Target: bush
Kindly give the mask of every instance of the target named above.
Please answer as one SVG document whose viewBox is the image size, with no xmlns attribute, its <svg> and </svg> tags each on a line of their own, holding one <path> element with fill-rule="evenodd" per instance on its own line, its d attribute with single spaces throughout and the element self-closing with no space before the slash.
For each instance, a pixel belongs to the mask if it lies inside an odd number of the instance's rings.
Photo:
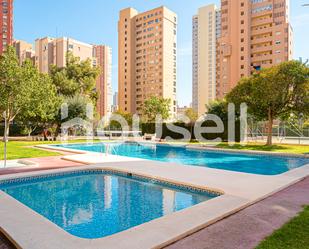
<svg viewBox="0 0 309 249">
<path fill-rule="evenodd" d="M 222 133 L 205 133 L 201 135 L 206 139 L 211 140 L 218 138 L 220 138 L 224 141 L 228 141 L 228 127 L 227 122 L 224 122 L 224 132 Z M 162 126 L 162 136 L 157 138 L 164 139 L 168 137 L 178 140 L 183 138 L 182 134 L 176 133 L 168 129 L 167 125 L 165 122 Z M 156 133 L 155 123 L 145 123 L 141 124 L 141 129 L 143 134 L 147 133 L 152 134 Z M 240 122 L 236 120 L 235 125 L 235 140 L 236 142 L 240 142 Z M 174 123 L 174 125 L 179 127 L 184 128 L 190 132 L 191 133 L 191 129 L 193 131 L 192 125 L 193 127 L 195 123 L 191 124 L 179 123 Z M 211 121 L 207 121 L 202 124 L 202 127 L 215 127 L 215 123 Z M 191 134 L 191 139 L 191 140 L 195 140 L 195 138 L 194 134 Z"/>
<path fill-rule="evenodd" d="M 24 129 L 23 127 L 16 124 L 11 124 L 10 126 L 10 130 L 9 135 L 12 136 L 24 136 L 23 133 L 23 129 Z M 3 136 L 4 132 L 4 124 L 0 125 L 0 136 Z"/>
</svg>

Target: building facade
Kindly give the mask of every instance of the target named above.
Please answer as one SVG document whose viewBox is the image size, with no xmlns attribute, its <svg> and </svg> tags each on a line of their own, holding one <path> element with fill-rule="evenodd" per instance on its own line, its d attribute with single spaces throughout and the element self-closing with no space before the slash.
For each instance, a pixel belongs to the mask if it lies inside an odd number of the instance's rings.
<svg viewBox="0 0 309 249">
<path fill-rule="evenodd" d="M 206 112 L 206 106 L 216 99 L 216 42 L 220 35 L 221 27 L 221 19 L 220 10 L 213 4 L 198 9 L 198 14 L 193 17 L 192 24 L 193 31 L 192 36 L 192 79 L 193 83 L 192 96 L 192 101 L 193 109 L 197 112 L 199 116 Z"/>
<path fill-rule="evenodd" d="M 218 53 L 217 82 L 217 97 L 222 98 L 237 84 L 242 77 L 250 76 L 254 72 L 258 71 L 263 68 L 267 68 L 285 61 L 292 59 L 293 53 L 293 36 L 292 29 L 289 22 L 289 0 L 222 0 L 221 3 L 221 29 L 222 33 L 217 45 Z"/>
<path fill-rule="evenodd" d="M 20 40 L 14 40 L 13 43 L 13 45 L 16 51 L 16 53 L 20 63 L 21 65 L 26 59 L 31 60 L 35 65 L 35 52 L 33 49 L 33 45 L 24 41 Z"/>
<path fill-rule="evenodd" d="M 54 38 L 44 37 L 46 38 L 36 39 L 35 44 L 36 64 L 40 72 L 48 73 L 50 65 L 55 65 L 58 67 L 66 67 L 66 56 L 68 52 L 71 52 L 74 56 L 79 57 L 81 61 L 91 59 L 93 65 L 96 65 L 96 59 L 93 55 L 93 46 L 89 44 L 85 43 L 69 38 L 64 37 L 58 38 Z"/>
<path fill-rule="evenodd" d="M 111 113 L 112 109 L 112 103 L 113 99 L 112 92 L 112 50 L 110 47 L 103 45 L 95 45 L 94 48 L 94 56 L 96 59 L 97 65 L 100 69 L 101 72 L 97 80 L 97 84 L 96 86 L 100 93 L 97 105 L 97 110 L 100 116 L 101 117 L 105 116 Z"/>
<path fill-rule="evenodd" d="M 0 0 L 0 50 L 0 55 L 6 49 L 8 45 L 12 45 L 13 39 L 13 0 Z"/>
<path fill-rule="evenodd" d="M 115 92 L 113 96 L 113 101 L 112 112 L 114 112 L 118 111 L 118 92 Z"/>
<path fill-rule="evenodd" d="M 36 40 L 35 50 L 36 58 L 35 57 L 36 64 L 40 72 L 48 73 L 51 65 L 55 65 L 60 68 L 66 66 L 66 57 L 68 52 L 71 52 L 74 56 L 79 58 L 82 61 L 90 59 L 93 66 L 99 67 L 101 72 L 97 80 L 96 89 L 99 93 L 99 98 L 97 104 L 97 110 L 101 118 L 111 112 L 112 94 L 111 84 L 112 64 L 112 51 L 110 47 L 102 45 L 93 45 L 85 43 L 69 38 L 64 37 L 58 38 L 51 38 L 47 37 Z"/>
<path fill-rule="evenodd" d="M 136 9 L 128 8 L 120 11 L 118 26 L 118 64 L 118 99 L 119 109 L 126 112 L 135 113 L 140 113 L 143 104 L 145 100 L 152 96 L 156 96 L 171 99 L 171 107 L 170 111 L 172 116 L 175 116 L 177 110 L 176 95 L 177 69 L 177 18 L 176 14 L 165 7 L 161 7 L 139 14 Z"/>
</svg>

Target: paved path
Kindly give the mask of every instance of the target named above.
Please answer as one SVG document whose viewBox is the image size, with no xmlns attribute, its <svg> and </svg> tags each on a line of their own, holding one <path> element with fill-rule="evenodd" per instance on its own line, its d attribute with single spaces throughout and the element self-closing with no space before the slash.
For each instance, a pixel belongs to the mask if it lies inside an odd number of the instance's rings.
<svg viewBox="0 0 309 249">
<path fill-rule="evenodd" d="M 78 163 L 60 159 L 64 156 L 54 156 L 56 157 L 52 157 L 36 158 L 26 159 L 26 160 L 38 163 L 38 167 L 29 166 L 31 167 L 14 168 L 0 169 L 0 175 L 15 174 L 15 173 L 28 172 L 42 170 L 46 170 L 59 168 L 70 167 L 80 166 L 84 164 Z"/>
<path fill-rule="evenodd" d="M 171 245 L 164 249 L 249 249 L 254 248 L 258 245 L 260 241 L 287 222 L 301 211 L 303 206 L 309 204 L 309 178 L 306 179 L 270 197 L 237 213 L 206 228 Z"/>
<path fill-rule="evenodd" d="M 254 248 L 264 238 L 280 227 L 302 210 L 302 206 L 309 203 L 309 177 L 304 180 L 266 199 L 204 229 L 165 248 L 166 249 L 249 249 Z M 61 157 L 46 157 L 48 158 L 28 159 L 39 163 L 40 166 L 35 168 L 14 169 L 1 170 L 0 174 L 11 174 L 19 172 L 57 168 L 70 167 L 81 165 L 73 162 L 61 160 Z M 4 237 L 0 234 L 0 249 L 15 249 Z"/>
</svg>

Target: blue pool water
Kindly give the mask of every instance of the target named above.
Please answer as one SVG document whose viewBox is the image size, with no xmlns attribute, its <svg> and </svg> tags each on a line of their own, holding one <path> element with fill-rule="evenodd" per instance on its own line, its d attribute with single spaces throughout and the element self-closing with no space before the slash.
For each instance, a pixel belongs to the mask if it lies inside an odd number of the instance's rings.
<svg viewBox="0 0 309 249">
<path fill-rule="evenodd" d="M 30 208 L 37 212 L 68 232 L 78 237 L 91 239 L 105 237 L 163 216 L 192 206 L 218 196 L 204 191 L 198 190 L 194 191 L 184 187 L 175 187 L 169 184 L 163 183 L 158 183 L 132 176 L 127 176 L 110 172 L 84 172 L 82 173 L 75 173 L 70 175 L 58 176 L 13 183 L 0 183 L 0 189 Z"/>
<path fill-rule="evenodd" d="M 254 174 L 267 175 L 277 175 L 302 166 L 309 163 L 309 159 L 301 158 L 285 157 L 262 155 L 257 155 L 237 153 L 217 152 L 201 150 L 190 150 L 183 147 L 179 147 L 162 145 L 142 145 L 135 143 L 108 143 L 110 153 L 118 155 L 167 162 L 173 162 L 186 165 L 206 167 L 232 171 L 242 172 Z M 106 144 L 102 143 L 95 144 L 82 144 L 56 145 L 59 147 L 95 152 L 105 152 Z"/>
</svg>

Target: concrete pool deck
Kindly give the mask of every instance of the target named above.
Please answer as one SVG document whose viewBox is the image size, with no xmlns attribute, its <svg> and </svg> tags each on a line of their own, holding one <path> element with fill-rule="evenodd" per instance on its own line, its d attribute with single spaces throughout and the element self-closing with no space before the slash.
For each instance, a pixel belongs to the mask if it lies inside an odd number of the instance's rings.
<svg viewBox="0 0 309 249">
<path fill-rule="evenodd" d="M 195 186 L 212 190 L 223 192 L 221 196 L 187 209 L 160 218 L 122 232 L 101 239 L 89 240 L 82 239 L 72 236 L 32 210 L 19 203 L 11 197 L 0 191 L 0 212 L 1 228 L 14 242 L 25 249 L 48 248 L 100 248 L 104 249 L 123 248 L 158 248 L 166 246 L 204 228 L 289 186 L 300 181 L 309 175 L 309 165 L 304 166 L 276 176 L 264 176 L 200 167 L 190 167 L 173 163 L 167 163 L 137 159 L 128 161 L 123 156 L 119 162 L 113 156 L 109 161 L 93 165 L 56 170 L 16 174 L 13 178 L 38 175 L 76 170 L 93 169 L 108 169 L 121 171 L 191 186 Z M 88 157 L 93 159 L 97 153 L 85 153 L 78 155 L 73 155 L 68 157 Z M 11 179 L 12 176 L 1 176 L 0 180 Z M 104 159 L 102 154 L 96 156 Z"/>
<path fill-rule="evenodd" d="M 282 226 L 292 218 L 302 211 L 304 206 L 309 204 L 309 176 L 307 178 L 253 205 L 242 210 L 237 213 L 203 229 L 185 238 L 178 241 L 171 245 L 166 247 L 165 249 L 187 249 L 191 248 L 198 249 L 229 249 L 233 248 L 242 249 L 253 249 L 264 239 Z"/>
</svg>

